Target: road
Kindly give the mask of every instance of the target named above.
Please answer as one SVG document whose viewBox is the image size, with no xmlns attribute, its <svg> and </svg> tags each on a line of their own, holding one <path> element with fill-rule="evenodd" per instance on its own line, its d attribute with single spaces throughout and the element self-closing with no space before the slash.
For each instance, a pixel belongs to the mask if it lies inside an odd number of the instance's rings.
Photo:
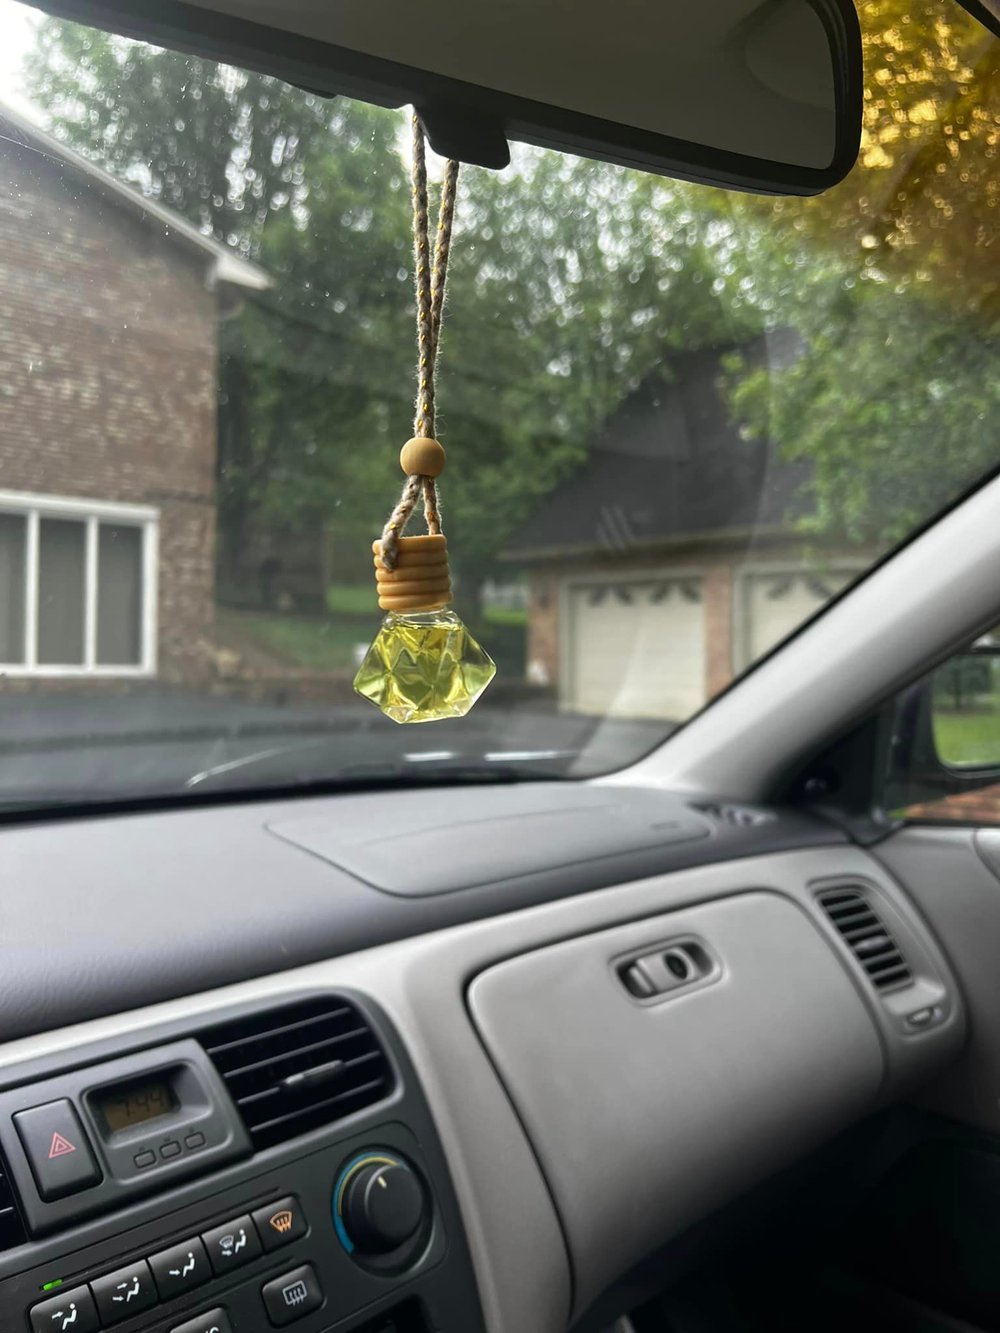
<svg viewBox="0 0 1000 1333">
<path fill-rule="evenodd" d="M 485 755 L 496 765 L 534 764 L 539 772 L 587 774 L 618 767 L 649 749 L 671 729 L 668 723 L 589 718 L 559 713 L 533 703 L 491 707 L 484 699 L 466 719 L 416 726 L 397 726 L 364 703 L 276 706 L 201 695 L 162 692 L 103 698 L 66 694 L 47 696 L 0 695 L 0 804 L 31 803 L 46 797 L 75 801 L 317 781 L 345 770 L 346 778 L 362 777 L 380 768 L 401 763 L 411 766 L 478 760 Z"/>
</svg>

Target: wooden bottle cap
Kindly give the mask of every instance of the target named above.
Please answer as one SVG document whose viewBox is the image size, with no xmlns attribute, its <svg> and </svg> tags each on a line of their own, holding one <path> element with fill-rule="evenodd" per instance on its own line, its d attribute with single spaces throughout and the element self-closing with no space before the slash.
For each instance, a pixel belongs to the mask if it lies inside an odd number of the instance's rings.
<svg viewBox="0 0 1000 1333">
<path fill-rule="evenodd" d="M 372 542 L 380 609 L 388 611 L 406 612 L 438 609 L 452 601 L 446 537 L 429 535 L 400 538 L 398 545 L 398 559 L 394 570 L 387 570 L 381 561 L 381 541 Z"/>
</svg>

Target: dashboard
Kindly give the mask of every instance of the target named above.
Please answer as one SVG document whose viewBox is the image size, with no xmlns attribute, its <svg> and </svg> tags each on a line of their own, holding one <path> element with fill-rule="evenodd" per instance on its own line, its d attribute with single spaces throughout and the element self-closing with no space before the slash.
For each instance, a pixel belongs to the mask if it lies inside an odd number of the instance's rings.
<svg viewBox="0 0 1000 1333">
<path fill-rule="evenodd" d="M 882 862 L 822 822 L 789 812 L 701 803 L 646 789 L 533 785 L 470 790 L 423 790 L 149 813 L 6 828 L 0 1003 L 0 1309 L 3 1327 L 34 1333 L 246 1333 L 288 1327 L 299 1333 L 565 1333 L 633 1264 L 873 1111 L 913 1092 L 955 1060 L 966 1042 L 967 1012 L 955 974 L 924 917 Z"/>
</svg>

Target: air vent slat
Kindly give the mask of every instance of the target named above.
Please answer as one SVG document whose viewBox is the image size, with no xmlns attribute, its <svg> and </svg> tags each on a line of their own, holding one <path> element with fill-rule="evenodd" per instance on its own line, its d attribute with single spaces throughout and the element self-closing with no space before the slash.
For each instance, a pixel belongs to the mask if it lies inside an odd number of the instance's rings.
<svg viewBox="0 0 1000 1333">
<path fill-rule="evenodd" d="M 360 1067 L 383 1059 L 382 1052 L 377 1050 L 345 1062 L 330 1081 L 339 1083 L 342 1078 L 349 1078 L 352 1071 Z M 242 1096 L 237 1099 L 237 1104 L 241 1109 L 246 1105 L 253 1105 L 269 1098 L 278 1098 L 286 1095 L 282 1086 L 277 1084 L 253 1093 Z"/>
<path fill-rule="evenodd" d="M 323 997 L 248 1016 L 200 1034 L 201 1041 L 239 1109 L 255 1148 L 262 1148 L 334 1122 L 379 1101 L 393 1090 L 392 1068 L 377 1035 L 354 1005 L 339 997 Z"/>
<path fill-rule="evenodd" d="M 773 811 L 753 807 L 721 802 L 706 802 L 704 803 L 692 803 L 692 808 L 718 824 L 734 827 L 756 827 L 773 821 L 777 818 Z"/>
<path fill-rule="evenodd" d="M 819 902 L 830 921 L 847 944 L 876 989 L 882 992 L 912 984 L 912 973 L 898 945 L 862 891 L 853 889 L 838 889 L 819 894 Z"/>
<path fill-rule="evenodd" d="M 849 943 L 862 942 L 872 938 L 882 938 L 885 934 L 881 924 L 873 919 L 869 924 L 839 931 Z"/>
<path fill-rule="evenodd" d="M 242 1036 L 234 1040 L 206 1047 L 207 1052 L 213 1059 L 229 1051 L 245 1046 L 251 1042 L 278 1037 L 290 1032 L 304 1030 L 310 1026 L 330 1021 L 344 1015 L 353 1015 L 353 1011 L 346 1006 L 341 1006 L 327 1013 L 323 1013 L 300 1023 L 292 1023 L 263 1029 L 250 1036 Z"/>
<path fill-rule="evenodd" d="M 253 1074 L 266 1067 L 279 1064 L 286 1060 L 297 1060 L 304 1056 L 312 1056 L 344 1042 L 351 1038 L 368 1035 L 368 1028 L 358 1027 L 340 1035 L 299 1047 L 276 1056 L 229 1070 L 226 1076 L 233 1079 L 249 1074 Z M 311 1059 L 308 1063 L 315 1063 Z"/>
<path fill-rule="evenodd" d="M 312 1111 L 333 1107 L 350 1099 L 368 1098 L 365 1104 L 379 1099 L 385 1093 L 381 1092 L 385 1085 L 385 1080 L 381 1078 L 371 1080 L 356 1088 L 340 1093 L 333 1097 L 327 1098 L 307 1110 L 295 1111 L 268 1121 L 263 1121 L 257 1128 L 258 1133 L 268 1133 L 281 1126 L 285 1126 Z M 304 1132 L 301 1127 L 292 1131 L 293 1134 Z M 291 1137 L 291 1134 L 280 1134 L 280 1139 Z M 352 1107 L 354 1111 L 360 1108 Z"/>
</svg>

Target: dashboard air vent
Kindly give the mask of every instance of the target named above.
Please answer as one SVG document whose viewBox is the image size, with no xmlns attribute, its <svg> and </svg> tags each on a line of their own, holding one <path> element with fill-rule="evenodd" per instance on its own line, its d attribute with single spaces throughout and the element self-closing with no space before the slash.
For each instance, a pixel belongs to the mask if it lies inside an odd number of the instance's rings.
<svg viewBox="0 0 1000 1333">
<path fill-rule="evenodd" d="M 19 1212 L 13 1185 L 4 1159 L 0 1154 L 0 1251 L 6 1251 L 26 1242 L 27 1234 Z"/>
<path fill-rule="evenodd" d="M 322 997 L 248 1015 L 199 1034 L 199 1039 L 219 1072 L 243 1118 L 255 1148 L 263 1148 L 333 1122 L 383 1099 L 393 1088 L 391 1066 L 373 1030 L 353 1004 L 339 997 Z"/>
<path fill-rule="evenodd" d="M 725 802 L 706 802 L 693 804 L 695 809 L 716 823 L 736 827 L 756 827 L 774 821 L 776 817 L 773 812 L 754 807 Z"/>
<path fill-rule="evenodd" d="M 828 890 L 819 895 L 819 901 L 824 911 L 847 944 L 876 988 L 882 992 L 901 988 L 912 983 L 913 976 L 900 949 L 862 892 L 853 888 L 846 887 Z"/>
</svg>

